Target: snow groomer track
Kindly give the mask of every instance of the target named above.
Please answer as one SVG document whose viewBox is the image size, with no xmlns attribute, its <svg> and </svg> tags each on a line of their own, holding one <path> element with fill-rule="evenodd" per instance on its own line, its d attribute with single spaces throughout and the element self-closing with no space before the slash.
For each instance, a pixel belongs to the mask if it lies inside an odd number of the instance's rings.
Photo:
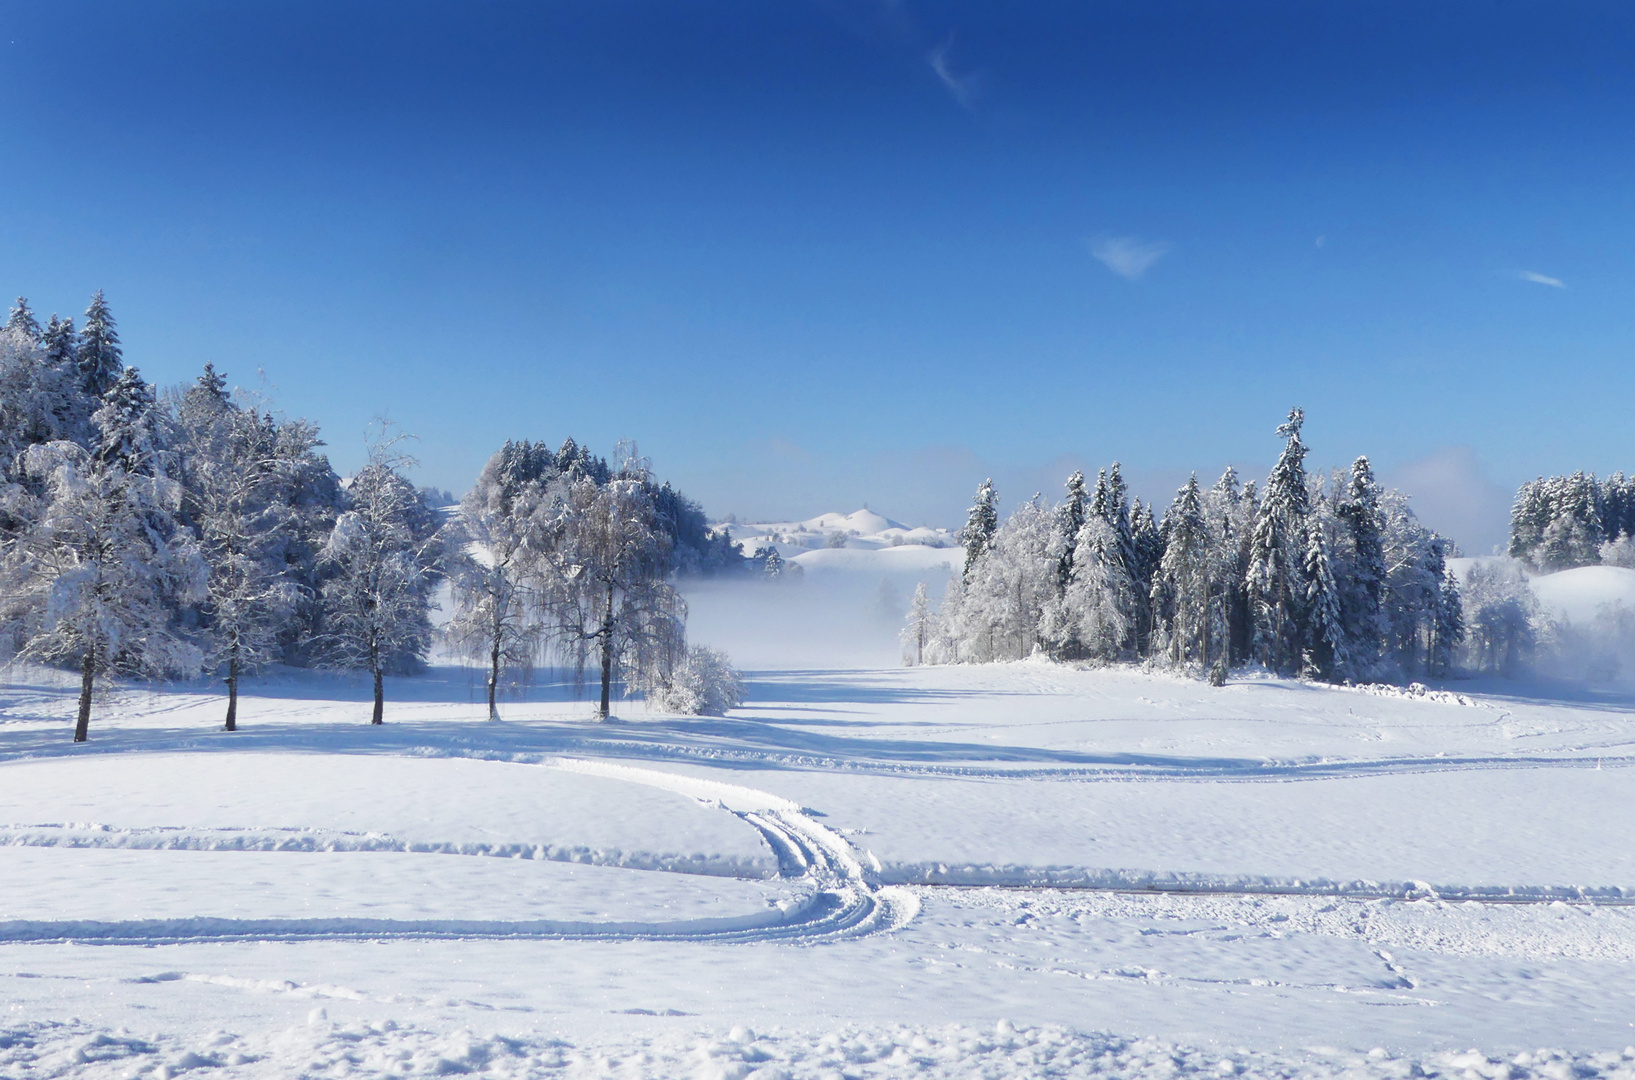
<svg viewBox="0 0 1635 1080">
<path fill-rule="evenodd" d="M 789 900 L 749 915 L 664 922 L 616 921 L 317 918 L 240 919 L 204 917 L 120 920 L 0 920 L 0 943 L 57 942 L 118 945 L 148 945 L 214 941 L 259 941 L 507 939 L 822 943 L 886 931 L 903 925 L 918 912 L 918 900 L 910 890 L 897 886 L 876 887 L 845 840 L 811 819 L 802 808 L 783 798 L 753 789 L 623 765 L 574 759 L 553 759 L 542 766 L 673 791 L 737 817 L 759 832 L 778 859 L 779 875 L 797 889 Z M 49 846 L 158 847 L 118 833 L 98 832 Z M 13 844 L 35 846 L 44 828 L 6 838 Z M 162 849 L 193 847 L 189 835 L 165 836 Z M 375 841 L 363 847 L 329 846 L 330 852 L 383 850 Z M 213 850 L 257 850 L 234 846 L 220 847 L 203 840 Z"/>
</svg>

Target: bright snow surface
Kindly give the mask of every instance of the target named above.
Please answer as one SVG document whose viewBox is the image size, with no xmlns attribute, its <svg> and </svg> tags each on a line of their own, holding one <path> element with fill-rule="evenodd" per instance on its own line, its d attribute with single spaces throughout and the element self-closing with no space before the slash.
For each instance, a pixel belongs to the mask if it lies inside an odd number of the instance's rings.
<svg viewBox="0 0 1635 1080">
<path fill-rule="evenodd" d="M 543 684 L 489 724 L 466 672 L 388 681 L 388 725 L 371 729 L 364 683 L 291 673 L 259 681 L 241 701 L 241 732 L 218 732 L 222 702 L 212 688 L 123 689 L 99 704 L 88 746 L 68 743 L 74 685 L 63 676 L 14 671 L 0 722 L 0 1076 L 347 1076 L 471 1072 L 513 1076 L 1061 1076 L 1285 1075 L 1571 1077 L 1635 1072 L 1635 907 L 1635 758 L 1628 689 L 1479 682 L 1427 694 L 1373 693 L 1246 677 L 1220 690 L 1177 677 L 1027 664 L 950 668 L 778 668 L 752 672 L 745 705 L 727 718 L 664 718 L 632 705 L 607 725 Z"/>
</svg>

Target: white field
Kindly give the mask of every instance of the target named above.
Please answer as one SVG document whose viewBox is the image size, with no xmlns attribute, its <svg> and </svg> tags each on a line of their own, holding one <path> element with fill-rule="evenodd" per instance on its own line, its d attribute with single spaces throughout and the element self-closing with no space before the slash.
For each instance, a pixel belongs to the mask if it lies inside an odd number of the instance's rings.
<svg viewBox="0 0 1635 1080">
<path fill-rule="evenodd" d="M 1635 689 L 1469 680 L 1426 694 L 1374 693 L 1247 677 L 1219 690 L 1173 676 L 1045 665 L 896 668 L 889 626 L 871 623 L 871 589 L 800 586 L 700 587 L 691 599 L 698 636 L 753 661 L 746 704 L 727 718 L 666 718 L 634 704 L 606 725 L 546 679 L 488 724 L 474 676 L 451 668 L 388 684 L 388 724 L 371 729 L 363 681 L 288 671 L 257 681 L 241 702 L 241 732 L 220 732 L 221 696 L 214 687 L 120 688 L 98 704 L 89 745 L 69 743 L 75 685 L 65 674 L 16 669 L 0 700 L 0 1077 L 484 1075 L 509 1076 L 1063 1076 L 1286 1075 L 1564 1077 L 1635 1073 L 1635 879 Z"/>
</svg>

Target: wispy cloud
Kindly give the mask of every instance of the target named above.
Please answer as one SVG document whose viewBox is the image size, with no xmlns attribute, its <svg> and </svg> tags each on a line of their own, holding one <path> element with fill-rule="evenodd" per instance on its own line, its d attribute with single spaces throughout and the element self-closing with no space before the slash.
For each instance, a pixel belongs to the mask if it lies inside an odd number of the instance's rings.
<svg viewBox="0 0 1635 1080">
<path fill-rule="evenodd" d="M 980 91 L 980 77 L 976 74 L 961 75 L 953 69 L 951 57 L 953 39 L 951 35 L 929 53 L 927 60 L 932 70 L 945 88 L 963 108 L 972 109 Z"/>
<path fill-rule="evenodd" d="M 1560 279 L 1530 270 L 1519 270 L 1514 273 L 1516 278 L 1523 281 L 1544 285 L 1559 289 L 1566 289 L 1565 283 Z"/>
<path fill-rule="evenodd" d="M 1145 242 L 1133 237 L 1115 237 L 1093 242 L 1091 246 L 1091 254 L 1116 274 L 1130 280 L 1136 280 L 1173 249 L 1168 242 Z"/>
</svg>

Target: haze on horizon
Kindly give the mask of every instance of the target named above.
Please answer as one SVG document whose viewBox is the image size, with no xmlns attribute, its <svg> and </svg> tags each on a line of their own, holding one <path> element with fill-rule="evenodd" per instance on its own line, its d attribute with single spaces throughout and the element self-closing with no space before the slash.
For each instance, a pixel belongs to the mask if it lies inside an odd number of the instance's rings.
<svg viewBox="0 0 1635 1080">
<path fill-rule="evenodd" d="M 1625 6 L 1335 5 L 1042 4 L 1025 9 L 820 0 L 786 5 L 220 5 L 6 4 L 0 289 L 66 316 L 106 289 L 132 362 L 159 385 L 190 380 L 207 360 L 323 426 L 338 467 L 356 465 L 369 418 L 384 413 L 419 435 L 422 481 L 462 491 L 503 438 L 578 439 L 604 453 L 628 436 L 713 514 L 777 520 L 869 505 L 911 524 L 958 525 L 976 483 L 993 474 L 1009 506 L 1039 489 L 1054 497 L 1068 471 L 1122 461 L 1137 493 L 1162 500 L 1193 470 L 1209 480 L 1229 462 L 1258 477 L 1277 451 L 1272 430 L 1291 404 L 1305 407 L 1316 468 L 1368 453 L 1382 476 L 1413 494 L 1424 519 L 1475 552 L 1500 541 L 1510 491 L 1534 474 L 1629 469 L 1631 231 L 1631 12 Z"/>
</svg>

